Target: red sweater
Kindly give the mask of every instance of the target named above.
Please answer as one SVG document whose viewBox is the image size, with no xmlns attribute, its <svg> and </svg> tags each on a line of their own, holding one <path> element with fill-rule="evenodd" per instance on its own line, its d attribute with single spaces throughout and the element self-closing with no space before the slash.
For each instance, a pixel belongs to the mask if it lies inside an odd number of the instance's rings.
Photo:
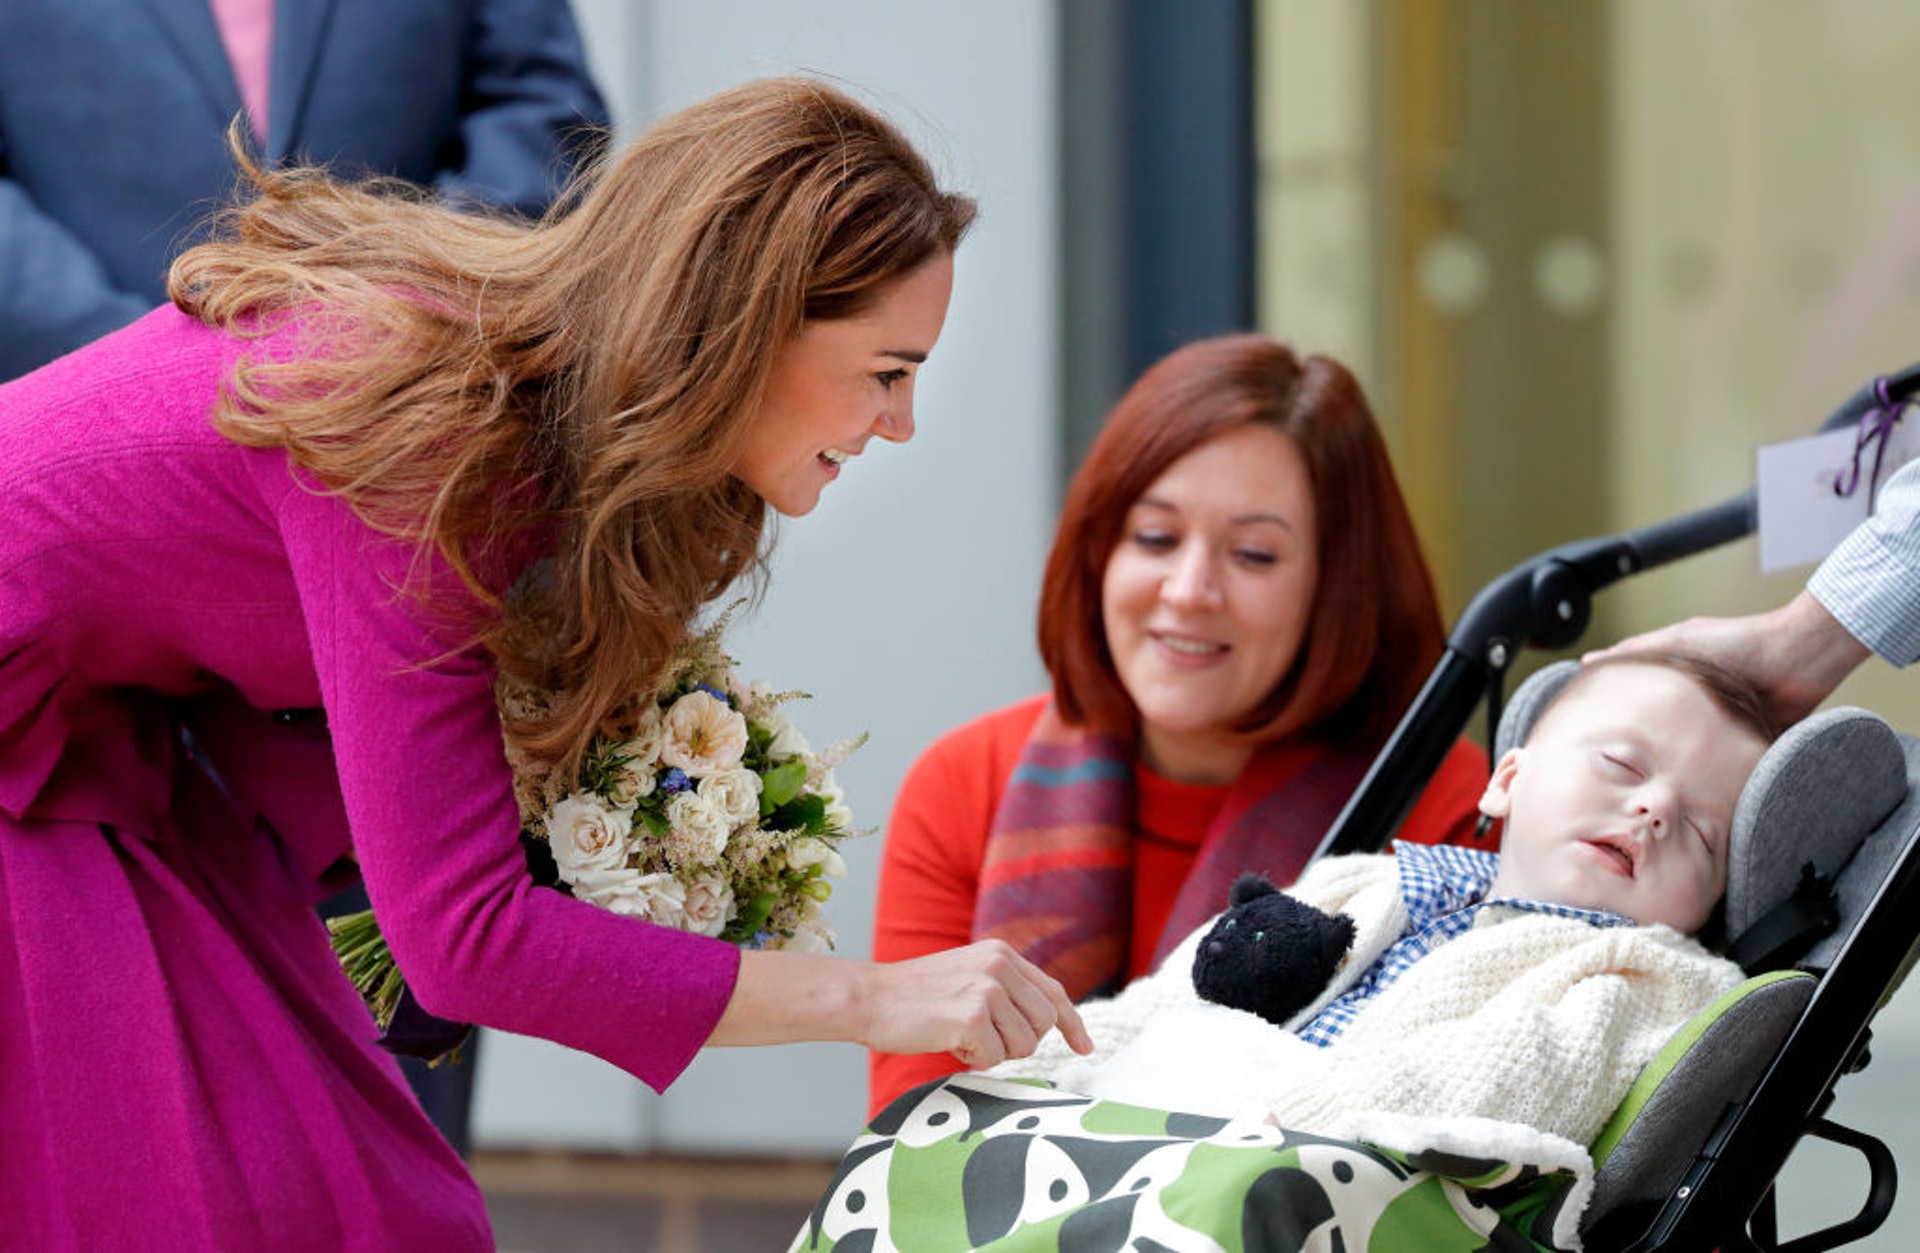
<svg viewBox="0 0 1920 1253">
<path fill-rule="evenodd" d="M 941 736 L 914 764 L 897 795 L 884 847 L 873 955 L 879 961 L 902 960 L 969 944 L 986 841 L 1004 790 L 1048 697 L 1042 694 L 986 715 Z M 1156 942 L 1228 788 L 1169 781 L 1136 763 L 1133 919 L 1128 979 L 1144 974 Z M 1488 773 L 1487 757 L 1477 745 L 1462 740 L 1448 755 L 1397 837 L 1424 843 L 1470 842 Z M 914 1055 L 872 1054 L 870 1061 L 870 1115 L 910 1088 L 964 1067 L 945 1053 Z"/>
</svg>

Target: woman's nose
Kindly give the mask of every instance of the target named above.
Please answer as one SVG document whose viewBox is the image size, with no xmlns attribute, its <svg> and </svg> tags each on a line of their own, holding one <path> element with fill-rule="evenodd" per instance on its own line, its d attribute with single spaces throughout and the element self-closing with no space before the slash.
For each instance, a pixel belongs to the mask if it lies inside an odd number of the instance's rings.
<svg viewBox="0 0 1920 1253">
<path fill-rule="evenodd" d="M 1162 582 L 1161 595 L 1167 603 L 1181 607 L 1214 607 L 1221 601 L 1221 592 L 1216 570 L 1208 554 L 1197 545 L 1188 545 L 1176 554 L 1173 567 Z"/>
<path fill-rule="evenodd" d="M 916 433 L 910 402 L 897 408 L 889 408 L 880 414 L 873 427 L 874 433 L 881 438 L 892 442 L 905 443 Z"/>
</svg>

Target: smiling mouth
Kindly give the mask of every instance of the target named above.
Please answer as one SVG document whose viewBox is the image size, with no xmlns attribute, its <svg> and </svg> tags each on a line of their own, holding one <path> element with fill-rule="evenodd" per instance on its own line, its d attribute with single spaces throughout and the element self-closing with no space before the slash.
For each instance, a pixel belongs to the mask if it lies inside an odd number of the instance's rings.
<svg viewBox="0 0 1920 1253">
<path fill-rule="evenodd" d="M 1229 645 L 1184 637 L 1154 634 L 1150 637 L 1159 646 L 1179 656 L 1201 658 L 1222 655 L 1229 651 Z"/>
<path fill-rule="evenodd" d="M 851 458 L 852 454 L 836 449 L 829 448 L 820 453 L 819 458 L 837 467 L 843 464 Z"/>
</svg>

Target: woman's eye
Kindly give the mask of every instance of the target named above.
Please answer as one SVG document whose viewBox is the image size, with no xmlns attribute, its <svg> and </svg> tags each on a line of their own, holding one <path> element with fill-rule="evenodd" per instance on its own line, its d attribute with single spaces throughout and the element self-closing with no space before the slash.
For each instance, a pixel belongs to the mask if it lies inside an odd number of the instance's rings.
<svg viewBox="0 0 1920 1253">
<path fill-rule="evenodd" d="M 1278 560 L 1277 554 L 1263 549 L 1242 549 L 1235 550 L 1236 559 L 1245 565 L 1256 568 L 1267 568 L 1276 564 Z"/>
<path fill-rule="evenodd" d="M 1148 530 L 1138 530 L 1132 533 L 1131 539 L 1136 546 L 1155 552 L 1171 551 L 1177 544 L 1176 537 L 1169 532 Z"/>
<path fill-rule="evenodd" d="M 904 369 L 893 369 L 881 372 L 875 375 L 876 380 L 885 390 L 891 390 L 895 384 L 905 379 L 909 373 Z"/>
</svg>

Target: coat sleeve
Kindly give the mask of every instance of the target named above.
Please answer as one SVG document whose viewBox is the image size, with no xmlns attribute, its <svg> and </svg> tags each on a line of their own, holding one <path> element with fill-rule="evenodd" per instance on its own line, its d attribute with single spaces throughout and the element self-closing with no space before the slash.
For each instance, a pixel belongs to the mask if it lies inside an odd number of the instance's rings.
<svg viewBox="0 0 1920 1253">
<path fill-rule="evenodd" d="M 291 480 L 283 455 L 261 455 L 268 492 L 278 468 L 277 515 L 308 628 L 353 844 L 377 918 L 421 1006 L 437 1015 L 545 1038 L 595 1054 L 663 1090 L 705 1042 L 731 996 L 740 956 L 731 945 L 619 916 L 531 884 L 518 840 L 518 817 L 493 694 L 491 668 L 476 649 L 459 650 L 447 622 L 424 611 L 407 586 L 412 549 L 366 527 L 338 499 Z M 453 576 L 434 565 L 427 586 L 445 592 Z"/>
<path fill-rule="evenodd" d="M 484 0 L 477 8 L 468 37 L 458 162 L 437 175 L 435 190 L 456 201 L 476 201 L 538 216 L 549 205 L 573 172 L 603 146 L 609 124 L 608 110 L 589 72 L 580 32 L 566 0 Z"/>
<path fill-rule="evenodd" d="M 44 214 L 18 182 L 8 176 L 4 134 L 0 132 L 0 380 L 21 375 L 147 313 L 153 304 L 146 298 L 117 288 L 94 253 L 70 232 Z"/>
</svg>

